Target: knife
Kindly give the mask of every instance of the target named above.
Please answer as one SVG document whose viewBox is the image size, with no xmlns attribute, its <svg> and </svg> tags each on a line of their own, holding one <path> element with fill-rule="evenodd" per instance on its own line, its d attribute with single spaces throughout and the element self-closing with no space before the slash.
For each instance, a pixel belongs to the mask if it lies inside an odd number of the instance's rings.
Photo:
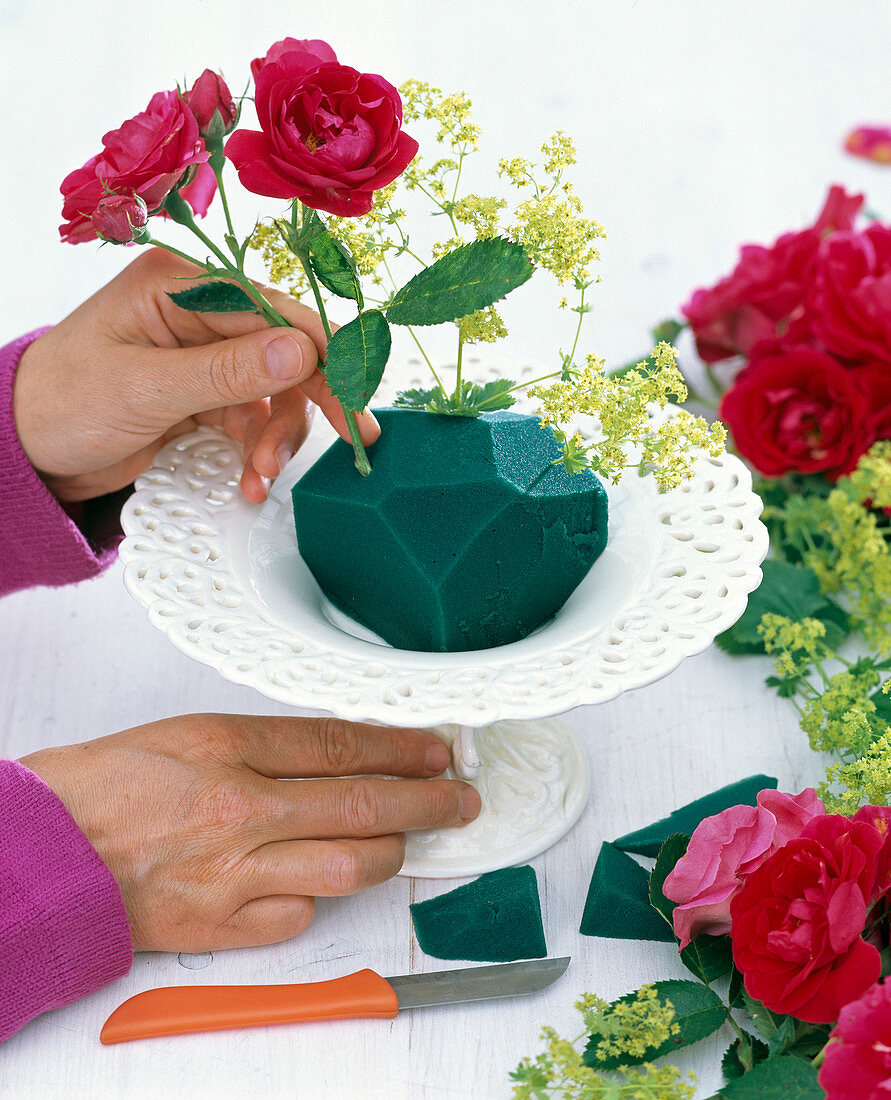
<svg viewBox="0 0 891 1100">
<path fill-rule="evenodd" d="M 121 1004 L 107 1019 L 100 1033 L 100 1042 L 107 1045 L 143 1038 L 296 1022 L 356 1018 L 394 1018 L 401 1009 L 510 997 L 532 993 L 552 985 L 565 971 L 571 958 L 562 957 L 384 978 L 369 969 L 326 981 L 296 984 L 228 986 L 208 985 L 164 987 L 141 992 Z"/>
</svg>

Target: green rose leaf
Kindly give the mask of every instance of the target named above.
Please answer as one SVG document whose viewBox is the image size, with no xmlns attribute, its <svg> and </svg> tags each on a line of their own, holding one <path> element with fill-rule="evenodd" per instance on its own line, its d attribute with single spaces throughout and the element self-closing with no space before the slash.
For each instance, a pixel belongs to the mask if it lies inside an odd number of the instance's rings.
<svg viewBox="0 0 891 1100">
<path fill-rule="evenodd" d="M 182 309 L 193 312 L 260 312 L 256 305 L 241 287 L 231 282 L 213 281 L 199 284 L 185 290 L 168 294 L 169 298 Z"/>
<path fill-rule="evenodd" d="M 626 1052 L 598 1057 L 599 1048 L 605 1040 L 601 1036 L 592 1035 L 583 1054 L 585 1064 L 595 1069 L 613 1070 L 622 1065 L 639 1065 L 675 1051 L 698 1041 L 720 1028 L 727 1018 L 727 1011 L 720 999 L 712 990 L 696 982 L 680 980 L 663 980 L 651 984 L 655 987 L 660 1002 L 670 1002 L 673 1008 L 678 1031 L 662 1044 L 647 1048 L 639 1054 L 632 1055 Z M 613 1003 L 631 1003 L 637 994 L 631 993 Z"/>
<path fill-rule="evenodd" d="M 729 935 L 716 936 L 705 934 L 700 934 L 680 952 L 680 959 L 689 970 L 707 985 L 730 972 L 733 968 L 732 944 Z"/>
<path fill-rule="evenodd" d="M 731 1080 L 742 1076 L 756 1064 L 765 1060 L 770 1056 L 767 1045 L 756 1038 L 744 1033 L 743 1037 L 736 1040 L 724 1053 L 721 1064 L 725 1080 Z"/>
<path fill-rule="evenodd" d="M 825 1100 L 825 1091 L 817 1084 L 818 1069 L 810 1062 L 796 1056 L 782 1055 L 760 1062 L 742 1076 L 735 1078 L 723 1086 L 719 1095 L 727 1100 Z"/>
<path fill-rule="evenodd" d="M 320 282 L 332 293 L 340 297 L 355 300 L 360 310 L 363 308 L 364 302 L 355 262 L 349 250 L 326 230 L 314 237 L 309 247 L 309 260 L 312 270 Z"/>
<path fill-rule="evenodd" d="M 345 409 L 361 411 L 366 407 L 379 384 L 390 353 L 391 338 L 388 324 L 382 313 L 375 309 L 362 313 L 334 333 L 328 343 L 323 372 L 334 395 Z"/>
<path fill-rule="evenodd" d="M 482 309 L 501 299 L 532 276 L 534 269 L 523 247 L 502 237 L 474 241 L 453 250 L 419 273 L 396 293 L 387 311 L 387 318 L 393 325 L 431 325 L 456 320 Z"/>
<path fill-rule="evenodd" d="M 726 652 L 733 655 L 765 652 L 762 638 L 757 629 L 764 614 L 775 613 L 797 621 L 806 618 L 820 619 L 827 628 L 826 641 L 832 647 L 836 647 L 849 631 L 848 617 L 844 611 L 821 593 L 817 576 L 809 567 L 771 559 L 762 564 L 763 579 L 761 585 L 751 594 L 745 611 L 736 624 L 716 638 L 718 646 Z"/>
<path fill-rule="evenodd" d="M 665 896 L 663 890 L 664 882 L 679 859 L 685 854 L 689 841 L 689 836 L 677 833 L 668 837 L 660 848 L 655 865 L 651 873 L 649 887 L 650 902 L 673 929 L 672 914 L 676 904 Z"/>
</svg>

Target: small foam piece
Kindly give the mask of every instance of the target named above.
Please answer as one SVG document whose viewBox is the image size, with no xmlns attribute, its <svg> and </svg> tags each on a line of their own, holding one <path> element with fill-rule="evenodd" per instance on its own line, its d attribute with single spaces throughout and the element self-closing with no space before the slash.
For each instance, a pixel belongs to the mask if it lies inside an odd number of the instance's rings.
<svg viewBox="0 0 891 1100">
<path fill-rule="evenodd" d="M 634 832 L 625 835 L 613 841 L 613 845 L 623 851 L 653 858 L 657 856 L 661 845 L 669 835 L 680 833 L 690 836 L 701 821 L 736 805 L 756 805 L 757 794 L 764 789 L 776 789 L 779 783 L 776 778 L 758 774 L 725 786 L 674 811 L 670 815 Z"/>
<path fill-rule="evenodd" d="M 674 942 L 675 938 L 671 927 L 649 902 L 649 873 L 630 857 L 608 842 L 604 842 L 601 847 L 589 887 L 580 928 L 582 935 L 622 939 Z"/>
<path fill-rule="evenodd" d="M 412 904 L 410 908 L 415 933 L 422 950 L 427 954 L 442 959 L 487 962 L 506 962 L 520 959 L 544 957 L 547 952 L 542 922 L 536 874 L 530 865 L 489 872 L 474 881 L 431 899 Z"/>
</svg>

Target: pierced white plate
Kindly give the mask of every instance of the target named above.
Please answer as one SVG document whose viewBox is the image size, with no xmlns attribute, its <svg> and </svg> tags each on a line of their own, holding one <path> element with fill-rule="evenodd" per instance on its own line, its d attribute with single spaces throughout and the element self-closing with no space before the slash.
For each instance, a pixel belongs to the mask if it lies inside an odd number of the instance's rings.
<svg viewBox="0 0 891 1100">
<path fill-rule="evenodd" d="M 301 710 L 320 711 L 346 719 L 396 725 L 460 727 L 453 770 L 487 791 L 490 805 L 472 826 L 412 837 L 406 874 L 474 874 L 527 859 L 551 844 L 571 826 L 588 796 L 583 754 L 570 736 L 509 725 L 557 716 L 581 705 L 598 704 L 667 675 L 686 657 L 698 653 L 742 615 L 749 593 L 758 586 L 769 541 L 747 468 L 733 456 L 699 459 L 692 478 L 677 489 L 660 495 L 652 478 L 629 475 L 608 490 L 610 535 L 607 548 L 559 613 L 532 635 L 511 645 L 486 650 L 444 654 L 396 650 L 331 607 L 298 555 L 289 489 L 335 436 L 319 416 L 308 441 L 276 481 L 264 506 L 248 505 L 237 488 L 242 466 L 241 449 L 216 429 L 202 428 L 165 446 L 123 510 L 125 585 L 177 648 L 234 681 Z M 531 821 L 528 799 L 503 794 L 523 787 L 517 776 L 499 783 L 521 758 L 537 810 Z M 508 372 L 489 356 L 473 374 L 480 379 Z M 538 366 L 513 362 L 509 372 L 516 378 L 541 377 Z M 505 843 L 500 849 L 492 835 L 493 820 Z M 428 384 L 420 377 L 402 381 L 402 387 Z M 486 778 L 473 760 L 482 754 Z M 497 723 L 497 737 L 483 733 Z M 476 745 L 467 727 L 481 734 Z"/>
<path fill-rule="evenodd" d="M 743 613 L 748 594 L 759 585 L 768 542 L 748 469 L 734 456 L 699 460 L 693 478 L 676 490 L 658 494 L 652 478 L 627 477 L 610 487 L 610 534 L 607 549 L 558 614 L 526 640 L 489 650 L 442 654 L 395 650 L 331 608 L 300 558 L 293 533 L 290 488 L 334 436 L 319 417 L 308 442 L 273 485 L 267 504 L 255 507 L 243 500 L 237 487 L 242 465 L 240 448 L 219 431 L 205 428 L 177 439 L 161 451 L 123 510 L 125 584 L 155 624 L 186 654 L 216 668 L 226 679 L 248 685 L 286 705 L 323 710 L 347 719 L 431 726 L 446 722 L 480 726 L 497 720 L 538 718 L 563 713 L 579 705 L 602 703 L 668 674 L 685 657 L 700 652 Z"/>
</svg>

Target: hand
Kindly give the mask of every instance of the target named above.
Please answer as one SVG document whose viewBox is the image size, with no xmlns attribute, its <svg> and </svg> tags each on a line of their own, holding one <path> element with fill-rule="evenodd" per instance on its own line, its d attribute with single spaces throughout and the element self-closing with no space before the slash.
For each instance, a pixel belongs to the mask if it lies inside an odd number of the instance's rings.
<svg viewBox="0 0 891 1100">
<path fill-rule="evenodd" d="M 163 443 L 203 422 L 218 424 L 246 449 L 241 487 L 247 499 L 256 503 L 265 499 L 268 485 L 307 436 L 315 403 L 344 438 L 349 438 L 341 407 L 331 394 L 317 364 L 327 342 L 318 314 L 280 292 L 266 291 L 269 300 L 295 327 L 271 328 L 254 313 L 191 313 L 174 305 L 167 293 L 188 287 L 195 268 L 186 261 L 158 249 L 147 250 L 112 281 L 27 349 L 19 366 L 14 393 L 16 423 L 24 452 L 58 500 L 70 502 L 89 499 L 124 487 L 148 466 Z M 357 418 L 364 443 L 372 443 L 380 431 L 370 413 Z"/>
<path fill-rule="evenodd" d="M 445 769 L 450 755 L 444 744 L 430 733 L 304 718 L 195 715 L 159 721 L 83 744 L 38 751 L 20 760 L 54 790 L 120 885 L 136 950 L 200 951 L 271 943 L 294 936 L 311 924 L 315 896 L 347 895 L 368 888 L 393 876 L 403 864 L 405 830 L 458 825 L 479 813 L 480 797 L 472 787 L 458 781 L 430 778 Z"/>
</svg>

